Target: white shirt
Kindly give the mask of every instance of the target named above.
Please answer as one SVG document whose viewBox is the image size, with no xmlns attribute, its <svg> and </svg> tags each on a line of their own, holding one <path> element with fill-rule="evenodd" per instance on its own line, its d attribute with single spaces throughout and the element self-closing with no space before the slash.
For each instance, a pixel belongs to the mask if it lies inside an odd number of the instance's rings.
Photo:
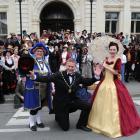
<svg viewBox="0 0 140 140">
<path fill-rule="evenodd" d="M 70 75 L 69 77 L 70 85 L 72 83 L 73 79 Z"/>
<path fill-rule="evenodd" d="M 62 63 L 65 64 L 66 63 L 67 53 L 69 52 L 62 52 Z"/>
<path fill-rule="evenodd" d="M 125 64 L 127 61 L 127 59 L 125 55 L 123 54 L 122 53 L 121 60 L 122 64 Z"/>
</svg>

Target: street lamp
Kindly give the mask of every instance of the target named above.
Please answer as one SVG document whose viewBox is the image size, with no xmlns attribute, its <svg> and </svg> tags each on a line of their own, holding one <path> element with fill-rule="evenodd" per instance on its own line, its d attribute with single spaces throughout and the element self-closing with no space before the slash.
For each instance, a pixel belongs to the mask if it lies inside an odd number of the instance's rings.
<svg viewBox="0 0 140 140">
<path fill-rule="evenodd" d="M 22 41 L 22 17 L 21 6 L 22 0 L 18 0 L 19 4 L 19 8 L 20 20 L 20 29 L 21 39 Z"/>
<path fill-rule="evenodd" d="M 90 0 L 90 32 L 92 35 L 92 6 L 93 0 Z"/>
</svg>

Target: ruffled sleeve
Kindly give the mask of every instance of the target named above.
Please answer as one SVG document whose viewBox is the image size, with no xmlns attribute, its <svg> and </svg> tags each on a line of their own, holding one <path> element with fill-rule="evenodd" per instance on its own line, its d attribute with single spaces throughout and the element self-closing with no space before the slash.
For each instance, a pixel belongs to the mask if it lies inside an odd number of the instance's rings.
<svg viewBox="0 0 140 140">
<path fill-rule="evenodd" d="M 121 81 L 121 73 L 120 75 L 121 71 L 121 59 L 119 57 L 116 61 L 114 68 L 114 71 L 115 69 L 118 73 L 118 75 L 114 75 L 114 79 L 120 79 Z"/>
<path fill-rule="evenodd" d="M 121 71 L 121 59 L 119 57 L 116 61 L 116 63 L 114 67 L 114 69 L 118 71 L 119 74 Z"/>
</svg>

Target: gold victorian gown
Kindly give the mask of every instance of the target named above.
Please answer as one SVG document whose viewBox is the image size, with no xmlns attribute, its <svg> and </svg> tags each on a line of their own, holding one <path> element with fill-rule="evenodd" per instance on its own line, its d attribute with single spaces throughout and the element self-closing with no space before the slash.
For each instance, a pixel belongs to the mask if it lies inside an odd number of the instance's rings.
<svg viewBox="0 0 140 140">
<path fill-rule="evenodd" d="M 99 84 L 95 90 L 93 97 L 93 102 L 90 114 L 89 115 L 88 124 L 87 126 L 92 129 L 92 131 L 103 134 L 112 138 L 114 138 L 122 136 L 128 136 L 136 132 L 140 127 L 140 119 L 130 95 L 128 91 L 117 75 L 113 75 L 109 70 L 105 69 L 105 74 L 104 78 Z M 120 72 L 121 66 L 121 62 L 120 58 L 116 58 L 115 62 L 110 62 L 106 61 L 106 64 L 110 67 Z"/>
</svg>

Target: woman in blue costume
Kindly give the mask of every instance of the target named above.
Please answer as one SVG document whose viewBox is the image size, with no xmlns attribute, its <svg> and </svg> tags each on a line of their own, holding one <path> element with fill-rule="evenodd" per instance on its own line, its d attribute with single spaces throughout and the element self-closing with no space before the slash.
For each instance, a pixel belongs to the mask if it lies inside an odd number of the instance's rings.
<svg viewBox="0 0 140 140">
<path fill-rule="evenodd" d="M 50 110 L 52 109 L 51 104 L 51 92 L 52 88 L 51 84 L 46 84 L 34 81 L 27 75 L 26 78 L 25 88 L 24 99 L 24 107 L 30 110 L 29 122 L 29 126 L 32 131 L 37 131 L 37 127 L 44 128 L 45 126 L 42 122 L 40 116 L 40 110 L 41 110 L 43 106 L 46 102 L 47 100 L 47 104 Z M 30 51 L 31 56 L 34 58 L 35 62 L 34 67 L 33 69 L 37 76 L 38 75 L 44 77 L 49 77 L 51 73 L 49 66 L 45 61 L 45 57 L 48 53 L 48 49 L 44 44 L 40 43 L 36 43 Z"/>
</svg>

